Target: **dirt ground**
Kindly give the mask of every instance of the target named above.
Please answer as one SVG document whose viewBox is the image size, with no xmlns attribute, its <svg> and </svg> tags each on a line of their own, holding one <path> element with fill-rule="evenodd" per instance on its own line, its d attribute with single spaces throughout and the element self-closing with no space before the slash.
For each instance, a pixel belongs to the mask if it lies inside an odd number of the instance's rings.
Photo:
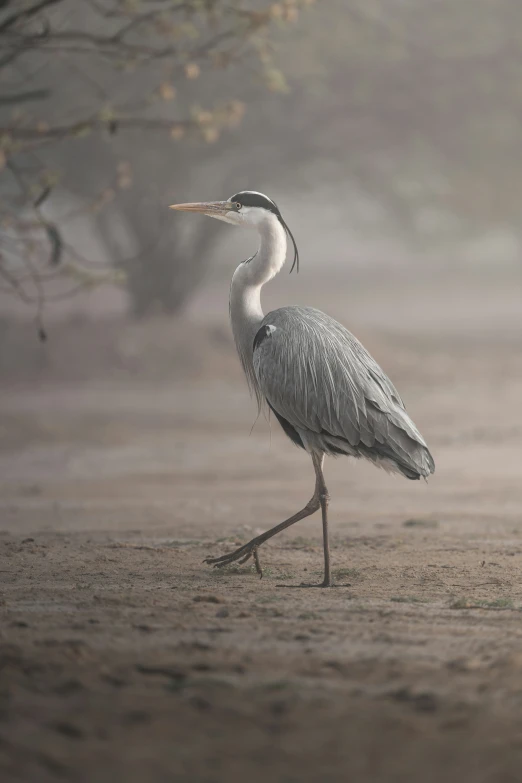
<svg viewBox="0 0 522 783">
<path fill-rule="evenodd" d="M 224 553 L 302 507 L 313 490 L 313 473 L 307 457 L 262 419 L 250 434 L 252 411 L 226 330 L 178 324 L 168 338 L 177 372 L 143 373 L 137 365 L 144 346 L 160 341 L 161 328 L 145 337 L 139 332 L 101 324 L 82 341 L 81 324 L 53 333 L 48 360 L 55 368 L 76 351 L 76 372 L 66 378 L 44 372 L 10 374 L 1 394 L 0 503 L 0 774 L 2 781 L 123 781 L 127 783 L 273 781 L 279 783 L 328 782 L 519 783 L 522 773 L 522 332 L 513 326 L 488 336 L 457 329 L 411 335 L 364 330 L 358 333 L 394 379 L 434 453 L 438 469 L 429 483 L 408 481 L 343 458 L 328 465 L 335 588 L 323 590 L 300 586 L 320 581 L 322 565 L 320 518 L 312 517 L 266 544 L 259 552 L 266 571 L 262 580 L 247 566 L 218 572 L 201 563 L 206 556 Z M 114 371 L 107 377 L 86 368 L 100 352 L 111 358 Z"/>
</svg>

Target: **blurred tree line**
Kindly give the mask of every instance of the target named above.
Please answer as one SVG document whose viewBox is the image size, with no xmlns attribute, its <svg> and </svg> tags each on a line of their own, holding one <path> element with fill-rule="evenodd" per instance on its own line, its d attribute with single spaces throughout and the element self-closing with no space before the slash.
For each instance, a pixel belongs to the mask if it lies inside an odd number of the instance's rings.
<svg viewBox="0 0 522 783">
<path fill-rule="evenodd" d="M 308 109 L 300 135 L 312 143 L 308 153 L 328 157 L 343 180 L 354 184 L 383 208 L 395 226 L 411 234 L 456 238 L 498 227 L 520 232 L 522 186 L 517 165 L 522 153 L 520 122 L 522 107 L 522 4 L 516 0 L 373 0 L 369 3 L 331 0 L 326 14 L 315 14 L 311 50 L 295 65 L 310 70 L 306 85 L 297 80 L 291 101 Z M 312 102 L 303 100 L 301 90 L 313 88 L 327 122 L 319 122 Z M 333 25 L 342 18 L 342 31 Z M 288 80 L 295 79 L 295 70 L 289 71 Z"/>
<path fill-rule="evenodd" d="M 3 284 L 42 307 L 47 287 L 66 274 L 72 286 L 47 295 L 60 297 L 114 275 L 127 283 L 133 312 L 141 316 L 157 308 L 173 313 L 180 309 L 201 280 L 220 225 L 212 221 L 198 222 L 196 230 L 168 218 L 165 206 L 175 199 L 225 197 L 241 187 L 308 189 L 323 181 L 337 184 L 349 221 L 357 221 L 354 194 L 373 206 L 371 229 L 398 232 L 412 241 L 456 239 L 498 228 L 519 234 L 522 189 L 517 164 L 521 154 L 522 2 L 515 0 L 318 0 L 309 10 L 307 0 L 65 0 L 0 0 L 0 272 Z M 90 257 L 67 226 L 87 213 L 109 249 L 111 266 Z"/>
<path fill-rule="evenodd" d="M 273 62 L 270 38 L 275 26 L 294 21 L 307 0 L 258 1 L 235 0 L 0 0 L 0 171 L 0 275 L 2 284 L 41 312 L 45 301 L 65 296 L 121 273 L 128 286 L 133 311 L 140 316 L 157 307 L 172 313 L 180 308 L 201 278 L 204 257 L 217 229 L 210 225 L 193 237 L 189 255 L 187 238 L 158 224 L 158 215 L 166 210 L 166 192 L 188 194 L 196 165 L 214 159 L 220 139 L 242 122 L 246 103 L 237 95 L 281 90 L 285 81 Z M 79 245 L 66 227 L 80 215 L 89 214 L 112 251 L 113 270 L 88 257 L 89 250 Z M 213 177 L 219 193 L 221 180 L 234 179 L 232 170 Z M 73 283 L 64 289 L 47 292 L 65 278 Z M 124 255 L 121 245 L 134 252 Z M 237 89 L 238 76 L 244 88 Z"/>
</svg>

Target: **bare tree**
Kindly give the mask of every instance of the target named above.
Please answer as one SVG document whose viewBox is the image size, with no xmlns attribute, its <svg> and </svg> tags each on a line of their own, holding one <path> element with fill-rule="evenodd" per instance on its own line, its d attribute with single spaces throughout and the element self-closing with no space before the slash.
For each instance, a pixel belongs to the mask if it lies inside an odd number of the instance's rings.
<svg viewBox="0 0 522 783">
<path fill-rule="evenodd" d="M 181 252 L 181 244 L 172 248 L 167 264 L 158 241 L 146 258 L 154 290 L 147 290 L 138 252 L 127 258 L 119 257 L 117 267 L 90 264 L 83 250 L 65 238 L 64 226 L 78 210 L 78 206 L 59 215 L 51 209 L 54 194 L 62 187 L 78 195 L 84 202 L 82 209 L 93 216 L 131 189 L 135 168 L 121 150 L 138 157 L 145 137 L 156 131 L 173 141 L 173 157 L 182 164 L 187 144 L 212 145 L 242 121 L 246 104 L 233 96 L 219 74 L 234 68 L 248 54 L 249 66 L 256 62 L 254 73 L 272 89 L 277 88 L 278 74 L 271 57 L 270 34 L 276 22 L 292 21 L 306 0 L 283 0 L 279 2 L 240 0 L 86 0 L 80 4 L 70 0 L 0 0 L 0 76 L 3 86 L 0 104 L 0 271 L 1 285 L 36 307 L 40 321 L 43 306 L 50 298 L 68 296 L 86 286 L 126 273 L 136 313 L 143 314 L 155 303 L 171 312 L 180 307 L 201 276 L 201 269 L 171 256 Z M 127 197 L 129 216 L 140 251 L 151 242 L 151 232 L 134 198 Z M 124 136 L 134 140 L 119 146 Z M 65 175 L 58 164 L 65 163 Z"/>
</svg>

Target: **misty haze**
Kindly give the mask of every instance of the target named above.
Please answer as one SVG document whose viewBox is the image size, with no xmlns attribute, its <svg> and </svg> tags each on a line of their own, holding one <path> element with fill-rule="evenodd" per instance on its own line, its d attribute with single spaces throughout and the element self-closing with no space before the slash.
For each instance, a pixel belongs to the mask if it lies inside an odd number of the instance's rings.
<svg viewBox="0 0 522 783">
<path fill-rule="evenodd" d="M 512 783 L 520 779 L 520 612 L 522 608 L 522 216 L 521 137 L 522 5 L 516 0 L 69 0 L 0 0 L 0 773 L 5 781 L 243 782 Z M 393 382 L 433 455 L 437 470 L 426 482 L 390 475 L 364 460 L 326 458 L 333 589 L 302 588 L 323 578 L 321 511 L 284 530 L 261 548 L 262 580 L 251 561 L 218 569 L 202 562 L 232 552 L 302 508 L 314 489 L 314 472 L 309 455 L 289 442 L 274 415 L 257 414 L 238 358 L 229 320 L 229 288 L 234 269 L 258 249 L 257 232 L 169 209 L 172 203 L 222 201 L 250 189 L 265 194 L 277 204 L 299 247 L 300 270 L 291 274 L 292 243 L 280 274 L 262 289 L 264 313 L 289 305 L 313 306 L 335 318 L 359 339 Z"/>
</svg>

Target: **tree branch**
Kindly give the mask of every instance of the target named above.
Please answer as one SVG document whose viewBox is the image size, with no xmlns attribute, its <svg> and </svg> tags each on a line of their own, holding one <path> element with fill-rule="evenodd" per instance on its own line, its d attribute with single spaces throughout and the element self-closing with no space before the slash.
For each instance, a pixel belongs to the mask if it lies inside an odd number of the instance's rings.
<svg viewBox="0 0 522 783">
<path fill-rule="evenodd" d="M 6 95 L 0 96 L 0 106 L 24 103 L 35 101 L 48 99 L 51 95 L 51 91 L 47 89 L 39 89 L 12 95 Z"/>
<path fill-rule="evenodd" d="M 170 130 L 174 127 L 180 127 L 186 129 L 199 127 L 198 123 L 192 120 L 178 121 L 171 119 L 135 117 L 121 117 L 115 116 L 113 120 L 102 120 L 97 115 L 70 124 L 41 129 L 18 127 L 20 128 L 0 127 L 0 136 L 7 136 L 17 140 L 38 141 L 47 141 L 80 135 L 87 131 L 105 130 L 113 134 L 122 129 L 161 130 Z"/>
<path fill-rule="evenodd" d="M 31 50 L 40 49 L 44 51 L 66 52 L 76 54 L 92 55 L 94 51 L 109 57 L 138 56 L 153 60 L 163 59 L 180 54 L 180 47 L 170 45 L 161 47 L 149 46 L 141 44 L 134 44 L 121 40 L 114 36 L 101 36 L 82 31 L 59 31 L 38 35 L 25 36 L 20 34 L 10 34 L 11 41 L 7 43 L 7 47 L 23 50 Z M 230 28 L 214 36 L 198 48 L 193 49 L 189 54 L 192 60 L 206 54 L 225 40 L 237 37 L 237 30 Z M 69 46 L 64 46 L 63 44 L 77 44 L 86 43 L 87 47 Z"/>
<path fill-rule="evenodd" d="M 23 9 L 12 14 L 0 24 L 0 34 L 8 30 L 15 25 L 21 20 L 26 20 L 36 15 L 47 7 L 63 2 L 63 0 L 41 0 L 33 6 Z"/>
</svg>

